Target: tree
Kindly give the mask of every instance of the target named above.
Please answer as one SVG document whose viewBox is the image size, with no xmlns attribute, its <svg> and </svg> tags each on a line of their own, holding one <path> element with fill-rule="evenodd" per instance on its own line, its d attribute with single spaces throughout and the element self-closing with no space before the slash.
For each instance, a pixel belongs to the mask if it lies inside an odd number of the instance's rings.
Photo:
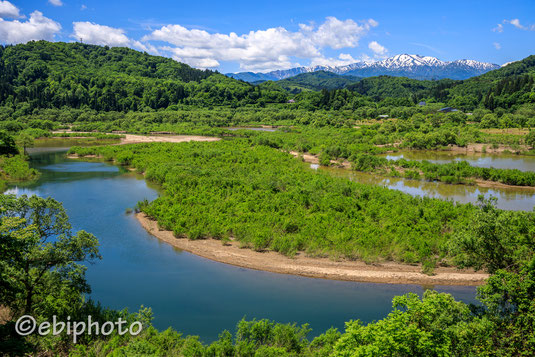
<svg viewBox="0 0 535 357">
<path fill-rule="evenodd" d="M 358 320 L 346 323 L 346 331 L 336 343 L 332 356 L 472 356 L 482 352 L 486 349 L 488 337 L 492 332 L 492 325 L 483 320 L 475 319 L 468 306 L 461 302 L 455 301 L 451 295 L 427 290 L 421 300 L 415 293 L 395 297 L 393 301 L 394 310 L 384 319 L 377 322 L 364 325 Z"/>
<path fill-rule="evenodd" d="M 28 133 L 22 132 L 17 136 L 16 141 L 17 145 L 21 146 L 23 149 L 23 153 L 26 154 L 26 148 L 33 147 L 34 145 L 34 138 L 30 135 Z"/>
<path fill-rule="evenodd" d="M 37 310 L 40 314 L 51 309 L 47 304 L 54 303 L 57 310 L 59 304 L 58 299 L 69 300 L 68 297 L 80 298 L 81 294 L 91 292 L 85 278 L 85 266 L 79 263 L 86 261 L 90 262 L 101 258 L 98 251 L 98 240 L 91 234 L 81 230 L 73 235 L 66 211 L 59 202 L 51 198 L 46 198 L 9 195 L 0 195 L 0 304 L 9 307 L 14 315 L 31 313 Z"/>
<path fill-rule="evenodd" d="M 526 135 L 525 140 L 526 145 L 527 145 L 530 147 L 535 149 L 535 130 L 530 130 L 530 132 Z"/>
<path fill-rule="evenodd" d="M 10 156 L 12 155 L 16 155 L 19 153 L 13 137 L 4 131 L 0 131 L 0 155 L 6 155 Z"/>
<path fill-rule="evenodd" d="M 492 274 L 501 269 L 505 269 L 509 271 L 518 271 L 522 265 L 534 258 L 535 248 L 535 212 L 513 211 L 504 211 L 496 208 L 496 198 L 486 199 L 481 195 L 478 202 L 479 208 L 474 215 L 471 225 L 456 234 L 451 242 L 450 252 L 455 258 L 456 264 L 460 267 L 472 267 L 476 269 L 483 269 Z"/>
</svg>

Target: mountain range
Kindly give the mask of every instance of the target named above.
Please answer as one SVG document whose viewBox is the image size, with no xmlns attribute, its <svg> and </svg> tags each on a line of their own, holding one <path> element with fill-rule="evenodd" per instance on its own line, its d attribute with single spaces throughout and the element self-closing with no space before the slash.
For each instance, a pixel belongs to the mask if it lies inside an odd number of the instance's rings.
<svg viewBox="0 0 535 357">
<path fill-rule="evenodd" d="M 272 80 L 276 81 L 288 78 L 304 73 L 308 73 L 320 71 L 331 72 L 340 75 L 348 75 L 356 77 L 368 77 L 384 75 L 413 78 L 411 79 L 454 79 L 461 80 L 480 75 L 490 71 L 501 67 L 500 65 L 463 59 L 449 62 L 440 60 L 434 57 L 417 55 L 401 54 L 386 59 L 381 61 L 364 61 L 342 66 L 321 66 L 299 67 L 286 70 L 278 70 L 265 73 L 242 72 L 236 73 L 228 73 L 227 76 L 248 82 L 256 82 Z"/>
</svg>

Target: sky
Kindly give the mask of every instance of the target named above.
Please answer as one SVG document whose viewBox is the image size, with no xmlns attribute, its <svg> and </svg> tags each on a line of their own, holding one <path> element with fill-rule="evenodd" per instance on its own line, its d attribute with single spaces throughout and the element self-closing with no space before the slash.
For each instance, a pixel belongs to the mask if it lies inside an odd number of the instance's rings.
<svg viewBox="0 0 535 357">
<path fill-rule="evenodd" d="M 157 55 L 169 57 L 197 68 L 210 68 L 224 73 L 246 71 L 259 72 L 313 65 L 344 65 L 362 61 L 376 61 L 399 54 L 416 54 L 436 57 L 444 61 L 470 59 L 498 64 L 519 60 L 535 53 L 535 0 L 485 1 L 466 0 L 432 1 L 335 0 L 283 1 L 215 1 L 209 0 L 197 1 L 49 0 L 0 1 L 0 44 L 25 43 L 32 40 L 41 40 L 70 42 L 77 41 L 100 45 L 127 47 Z"/>
</svg>

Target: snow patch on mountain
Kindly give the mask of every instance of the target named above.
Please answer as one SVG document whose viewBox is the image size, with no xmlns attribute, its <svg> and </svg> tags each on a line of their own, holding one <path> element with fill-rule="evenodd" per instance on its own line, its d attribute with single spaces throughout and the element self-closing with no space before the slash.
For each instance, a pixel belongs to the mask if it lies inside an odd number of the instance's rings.
<svg viewBox="0 0 535 357">
<path fill-rule="evenodd" d="M 372 62 L 365 62 L 363 61 L 343 66 L 321 66 L 301 67 L 284 70 L 279 70 L 266 73 L 255 73 L 249 72 L 231 73 L 226 75 L 235 78 L 251 82 L 265 80 L 279 80 L 295 76 L 302 73 L 308 73 L 322 70 L 342 75 L 351 75 L 365 77 L 382 75 L 401 76 L 418 79 L 441 79 L 445 78 L 458 79 L 464 79 L 479 75 L 495 69 L 500 68 L 500 66 L 495 64 L 480 62 L 473 60 L 464 59 L 448 62 L 442 61 L 435 57 L 405 54 L 401 54 L 380 61 Z"/>
</svg>

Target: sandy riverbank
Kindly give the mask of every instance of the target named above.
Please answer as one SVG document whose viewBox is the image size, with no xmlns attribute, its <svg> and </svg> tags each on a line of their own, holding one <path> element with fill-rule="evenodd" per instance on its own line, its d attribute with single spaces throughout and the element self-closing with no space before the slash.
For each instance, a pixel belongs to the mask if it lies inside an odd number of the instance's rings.
<svg viewBox="0 0 535 357">
<path fill-rule="evenodd" d="M 112 145 L 118 145 L 139 143 L 158 142 L 169 142 L 176 143 L 194 141 L 217 141 L 221 138 L 204 136 L 192 135 L 170 135 L 166 134 L 156 135 L 147 135 L 127 134 L 123 134 L 105 133 L 112 135 L 121 135 L 120 142 L 115 144 L 109 144 Z M 91 132 L 83 132 L 61 131 L 53 131 L 53 133 L 78 133 L 82 134 Z M 87 139 L 92 137 L 77 136 L 75 137 L 64 137 L 67 139 Z M 56 138 L 62 138 L 61 136 Z"/>
<path fill-rule="evenodd" d="M 438 268 L 432 276 L 421 274 L 421 267 L 388 262 L 380 264 L 369 265 L 359 261 L 334 261 L 327 258 L 311 258 L 302 253 L 297 254 L 293 259 L 272 251 L 259 252 L 249 249 L 241 249 L 238 242 L 231 242 L 224 246 L 221 241 L 212 239 L 196 240 L 190 240 L 186 238 L 176 238 L 171 231 L 160 230 L 156 221 L 149 219 L 144 213 L 137 213 L 136 217 L 145 229 L 151 234 L 159 239 L 180 249 L 208 259 L 241 267 L 278 273 L 298 275 L 309 277 L 362 282 L 432 285 L 481 285 L 489 275 L 468 270 L 459 270 L 455 268 Z"/>
<path fill-rule="evenodd" d="M 120 144 L 132 144 L 136 143 L 159 142 L 170 142 L 175 143 L 195 141 L 217 141 L 221 138 L 213 137 L 202 136 L 188 135 L 143 135 L 125 134 L 125 137 L 120 139 Z"/>
</svg>

